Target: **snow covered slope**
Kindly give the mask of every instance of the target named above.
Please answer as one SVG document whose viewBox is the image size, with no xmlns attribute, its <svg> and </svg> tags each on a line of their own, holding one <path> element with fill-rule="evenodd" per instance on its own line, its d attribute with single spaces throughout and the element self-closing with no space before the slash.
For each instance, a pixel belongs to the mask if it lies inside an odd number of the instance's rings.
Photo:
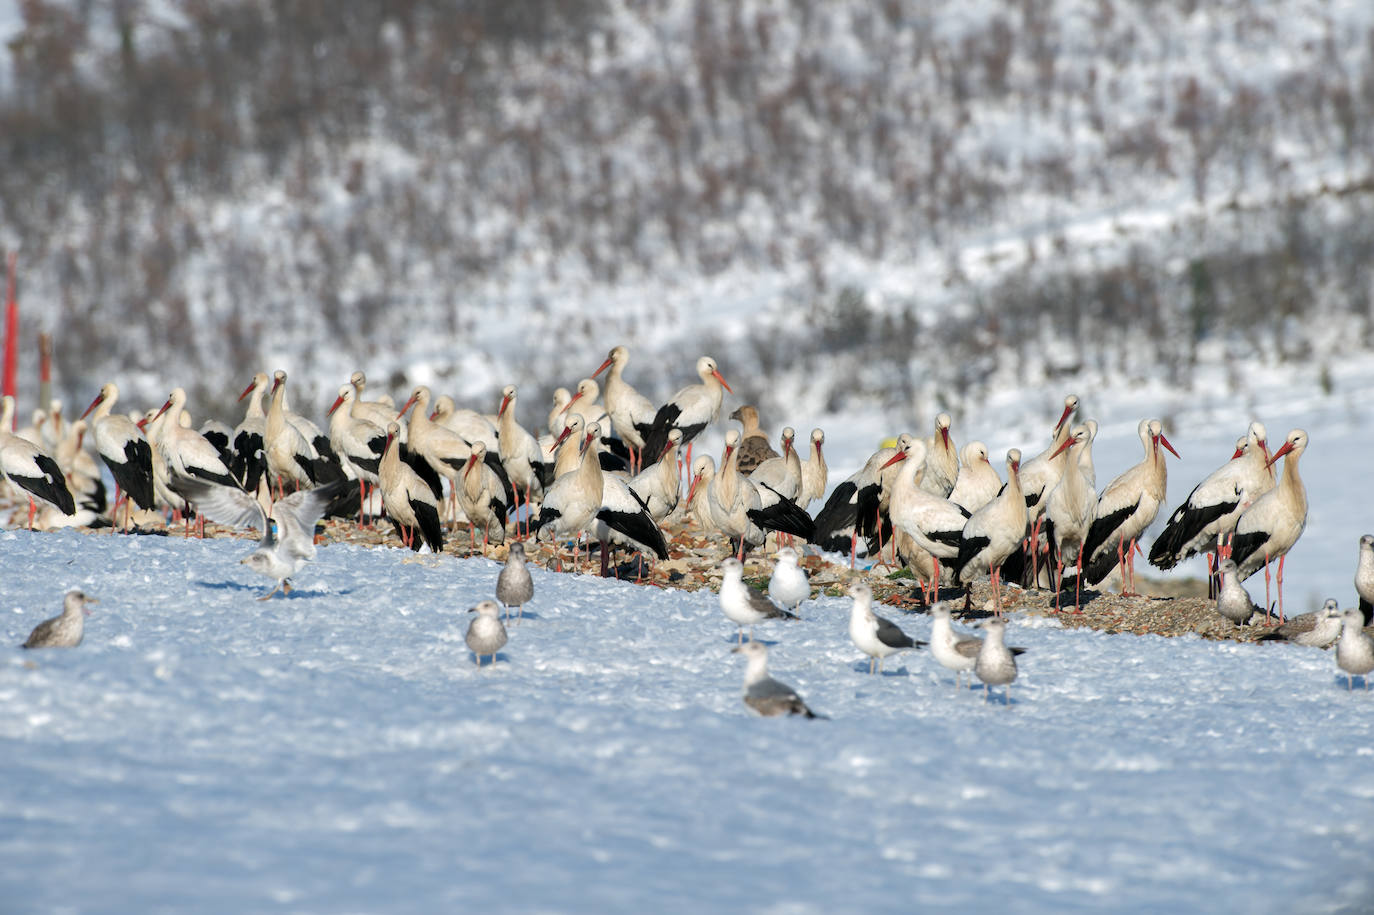
<svg viewBox="0 0 1374 915">
<path fill-rule="evenodd" d="M 922 652 L 891 658 L 886 676 L 873 676 L 846 636 L 846 600 L 831 597 L 803 605 L 804 622 L 762 626 L 775 676 L 795 686 L 828 721 L 755 719 L 739 700 L 743 663 L 729 653 L 735 635 L 711 596 L 534 570 L 536 597 L 493 667 L 477 671 L 462 641 L 469 607 L 493 592 L 496 563 L 329 544 L 289 598 L 255 601 L 267 587 L 235 562 L 252 547 L 241 541 L 0 532 L 0 614 L 0 897 L 5 911 L 373 911 L 702 909 L 1225 912 L 1359 911 L 1374 903 L 1365 839 L 1374 809 L 1369 757 L 1374 754 L 1374 695 L 1347 691 L 1330 654 L 1313 650 L 1064 631 L 1046 620 L 1014 618 L 1007 641 L 1027 648 L 1007 709 L 962 690 Z M 79 649 L 25 652 L 13 647 L 77 585 L 100 598 Z M 928 633 L 928 620 L 886 611 L 915 636 Z"/>
</svg>

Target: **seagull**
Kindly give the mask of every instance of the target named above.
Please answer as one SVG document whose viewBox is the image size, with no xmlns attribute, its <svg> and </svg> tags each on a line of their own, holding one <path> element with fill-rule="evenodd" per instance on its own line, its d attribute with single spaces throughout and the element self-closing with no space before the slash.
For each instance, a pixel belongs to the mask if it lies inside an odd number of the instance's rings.
<svg viewBox="0 0 1374 915">
<path fill-rule="evenodd" d="M 1368 674 L 1374 670 L 1374 640 L 1363 631 L 1363 616 L 1359 610 L 1353 608 L 1342 611 L 1342 630 L 1336 649 L 1337 665 L 1347 674 L 1348 690 L 1353 689 L 1353 675 L 1359 674 L 1364 677 L 1365 690 L 1369 689 Z"/>
<path fill-rule="evenodd" d="M 803 715 L 808 718 L 825 718 L 811 711 L 793 688 L 770 677 L 767 666 L 767 646 L 751 640 L 734 648 L 731 652 L 745 655 L 748 662 L 745 674 L 743 702 L 762 716 Z"/>
<path fill-rule="evenodd" d="M 742 578 L 744 565 L 737 559 L 730 557 L 721 562 L 723 577 L 719 593 L 719 603 L 726 616 L 739 627 L 739 642 L 743 643 L 743 626 L 750 625 L 750 639 L 752 642 L 754 625 L 767 619 L 780 618 L 799 619 L 796 615 L 775 605 L 768 597 L 745 584 Z"/>
<path fill-rule="evenodd" d="M 1260 637 L 1259 641 L 1286 641 L 1296 644 L 1326 649 L 1335 644 L 1341 633 L 1342 625 L 1342 614 L 1336 599 L 1327 599 L 1322 609 L 1313 613 L 1305 613 L 1293 618 Z"/>
<path fill-rule="evenodd" d="M 769 581 L 768 596 L 792 613 L 796 612 L 801 602 L 811 596 L 808 574 L 799 565 L 799 554 L 794 547 L 782 547 L 776 552 L 774 569 Z"/>
<path fill-rule="evenodd" d="M 912 639 L 893 623 L 872 611 L 872 589 L 865 581 L 855 581 L 847 591 L 853 600 L 849 620 L 849 635 L 857 647 L 870 657 L 870 675 L 874 672 L 875 660 L 877 665 L 877 671 L 881 673 L 883 659 L 904 649 L 921 647 L 926 644 Z"/>
<path fill-rule="evenodd" d="M 496 585 L 496 598 L 507 609 L 506 618 L 510 618 L 510 607 L 516 607 L 515 620 L 519 620 L 522 614 L 522 608 L 533 596 L 533 585 L 531 576 L 526 564 L 526 556 L 523 542 L 515 541 L 510 545 L 506 563 L 499 574 Z"/>
<path fill-rule="evenodd" d="M 1239 578 L 1238 567 L 1233 560 L 1225 559 L 1219 564 L 1218 569 L 1222 577 L 1222 584 L 1217 599 L 1216 611 L 1238 626 L 1245 625 L 1255 615 L 1264 613 L 1264 609 L 1255 605 Z"/>
<path fill-rule="evenodd" d="M 95 598 L 89 597 L 79 590 L 74 589 L 65 594 L 63 611 L 59 616 L 43 621 L 36 626 L 21 647 L 27 649 L 50 647 L 76 647 L 82 643 L 84 632 L 84 616 L 89 614 L 88 605 L 98 603 Z"/>
<path fill-rule="evenodd" d="M 1015 652 L 1004 644 L 1004 636 L 1006 625 L 1005 619 L 995 617 L 983 625 L 988 634 L 983 642 L 975 661 L 974 672 L 984 685 L 986 703 L 991 685 L 1004 685 L 1004 705 L 1009 704 L 1009 687 L 1017 675 Z"/>
<path fill-rule="evenodd" d="M 983 640 L 974 636 L 956 632 L 952 627 L 950 607 L 945 601 L 939 601 L 931 606 L 932 625 L 930 647 L 933 657 L 944 667 L 956 673 L 956 689 L 961 688 L 963 672 L 973 672 Z M 1010 649 L 1015 653 L 1021 653 L 1022 649 Z"/>
<path fill-rule="evenodd" d="M 483 600 L 467 612 L 477 614 L 471 622 L 465 636 L 465 643 L 474 653 L 476 665 L 480 668 L 482 655 L 490 655 L 494 665 L 496 653 L 507 643 L 507 632 L 500 618 L 501 608 L 494 600 Z"/>
<path fill-rule="evenodd" d="M 192 478 L 175 478 L 172 484 L 173 489 L 199 512 L 216 522 L 237 528 L 252 527 L 263 532 L 256 551 L 239 561 L 256 572 L 276 582 L 276 586 L 257 600 L 267 600 L 280 591 L 288 595 L 292 589 L 289 578 L 315 557 L 314 527 L 335 498 L 352 489 L 352 481 L 343 479 L 313 489 L 297 491 L 275 502 L 263 490 L 264 475 L 259 484 L 259 498 L 241 489 Z"/>
</svg>

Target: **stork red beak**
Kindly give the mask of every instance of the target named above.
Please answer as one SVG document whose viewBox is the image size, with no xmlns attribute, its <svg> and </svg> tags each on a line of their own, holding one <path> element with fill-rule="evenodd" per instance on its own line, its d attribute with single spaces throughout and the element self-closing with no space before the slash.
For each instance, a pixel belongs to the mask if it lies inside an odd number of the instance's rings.
<svg viewBox="0 0 1374 915">
<path fill-rule="evenodd" d="M 785 457 L 791 454 L 793 443 L 791 437 L 783 440 L 784 451 L 783 456 Z"/>
<path fill-rule="evenodd" d="M 579 454 L 583 454 L 589 447 L 593 439 L 593 435 L 589 434 L 585 436 L 585 437 L 579 449 Z"/>
<path fill-rule="evenodd" d="M 344 402 L 344 396 L 339 396 L 327 412 L 327 415 L 331 416 Z"/>
<path fill-rule="evenodd" d="M 1073 443 L 1075 439 L 1071 438 L 1062 443 L 1051 455 L 1050 458 L 1052 459 L 1067 450 Z"/>
<path fill-rule="evenodd" d="M 506 409 L 508 405 L 510 400 L 509 396 L 507 396 L 502 399 L 500 406 L 498 410 L 498 417 L 503 416 Z"/>
<path fill-rule="evenodd" d="M 722 464 L 727 461 L 736 448 L 728 444 L 725 449 L 724 455 L 722 459 Z"/>
<path fill-rule="evenodd" d="M 282 384 L 282 380 L 279 376 L 274 379 L 273 385 L 270 392 L 274 393 Z"/>
<path fill-rule="evenodd" d="M 693 476 L 692 481 L 689 487 L 688 498 L 688 503 L 690 504 L 694 496 L 694 494 L 701 477 L 700 473 Z"/>
<path fill-rule="evenodd" d="M 1233 461 L 1237 458 L 1241 457 L 1244 452 L 1244 445 L 1236 448 L 1231 458 Z"/>
<path fill-rule="evenodd" d="M 1161 433 L 1158 438 L 1159 443 L 1163 445 L 1166 449 L 1176 457 L 1181 459 L 1181 457 L 1171 444 L 1163 433 Z"/>
<path fill-rule="evenodd" d="M 658 457 L 658 460 L 662 460 L 663 457 L 674 447 L 675 447 L 675 443 L 670 440 L 665 446 L 663 450 Z"/>
<path fill-rule="evenodd" d="M 1281 458 L 1289 453 L 1292 449 L 1293 445 L 1291 441 L 1286 441 L 1284 445 L 1273 454 L 1268 460 L 1266 466 L 1270 467 Z"/>
<path fill-rule="evenodd" d="M 598 375 L 612 364 L 612 359 L 608 357 L 594 373 L 591 377 L 595 379 Z"/>
<path fill-rule="evenodd" d="M 81 416 L 80 418 L 83 419 L 93 411 L 104 399 L 103 394 L 100 394 L 92 401 L 90 405 Z"/>
<path fill-rule="evenodd" d="M 726 391 L 733 393 L 732 389 L 721 375 L 718 370 L 714 370 L 711 375 L 724 387 Z"/>
<path fill-rule="evenodd" d="M 405 403 L 405 404 L 399 412 L 398 415 L 403 416 L 415 404 L 416 400 L 415 396 L 413 394 Z"/>
<path fill-rule="evenodd" d="M 464 476 L 466 476 L 477 462 L 477 457 L 476 453 L 471 453 L 464 469 Z"/>
<path fill-rule="evenodd" d="M 572 427 L 565 425 L 564 429 L 557 438 L 555 442 L 555 447 L 562 444 L 572 430 Z"/>
<path fill-rule="evenodd" d="M 1020 461 L 1012 461 L 1011 468 L 1013 473 L 1019 473 Z"/>
<path fill-rule="evenodd" d="M 438 416 L 439 412 L 437 409 L 430 413 L 429 418 L 432 421 L 436 420 Z"/>
<path fill-rule="evenodd" d="M 885 469 L 889 466 L 893 465 L 907 458 L 907 455 L 905 451 L 898 451 L 895 455 L 888 460 L 880 469 Z"/>
<path fill-rule="evenodd" d="M 579 391 L 573 395 L 565 406 L 560 412 L 560 415 L 567 412 L 582 395 L 582 391 Z"/>
<path fill-rule="evenodd" d="M 1074 410 L 1071 406 L 1066 405 L 1054 428 L 1054 432 L 1056 435 Z"/>
<path fill-rule="evenodd" d="M 950 448 L 949 432 L 947 428 L 941 428 L 940 430 L 941 436 L 943 440 L 945 448 Z"/>
<path fill-rule="evenodd" d="M 169 398 L 159 410 L 151 419 L 155 420 L 164 414 L 170 407 L 173 402 Z"/>
<path fill-rule="evenodd" d="M 255 388 L 257 384 L 256 378 L 248 387 L 244 389 L 238 399 L 240 402 L 248 396 Z"/>
<path fill-rule="evenodd" d="M 149 418 L 145 416 L 145 417 L 137 421 L 136 425 L 140 430 L 144 430 L 146 426 L 149 421 Z"/>
</svg>

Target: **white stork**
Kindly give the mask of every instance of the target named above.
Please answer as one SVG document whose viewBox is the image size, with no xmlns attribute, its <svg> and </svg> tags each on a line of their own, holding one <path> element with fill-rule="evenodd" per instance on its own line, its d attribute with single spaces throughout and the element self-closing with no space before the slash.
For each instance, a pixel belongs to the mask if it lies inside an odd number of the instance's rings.
<svg viewBox="0 0 1374 915">
<path fill-rule="evenodd" d="M 911 438 L 884 466 L 902 464 L 893 481 L 889 512 L 893 526 L 913 539 L 917 545 L 931 555 L 933 564 L 930 588 L 926 589 L 926 600 L 930 602 L 932 590 L 938 596 L 941 563 L 946 564 L 956 578 L 959 571 L 957 563 L 964 529 L 971 515 L 964 508 L 919 486 L 916 477 L 927 466 L 928 448 L 920 439 Z"/>
<path fill-rule="evenodd" d="M 690 442 L 708 425 L 718 419 L 725 391 L 732 391 L 719 371 L 715 360 L 709 356 L 701 356 L 696 363 L 696 371 L 702 383 L 685 386 L 656 412 L 652 426 L 645 436 L 644 450 L 651 454 L 659 454 L 665 446 L 668 429 L 676 427 L 683 432 L 683 442 L 687 444 L 689 464 L 691 455 Z"/>
<path fill-rule="evenodd" d="M 644 460 L 643 449 L 646 437 L 653 425 L 656 411 L 652 403 L 623 379 L 623 371 L 629 357 L 628 350 L 621 344 L 611 349 L 606 359 L 591 377 L 594 378 L 609 368 L 604 387 L 605 407 L 617 432 L 632 451 L 633 465 L 636 470 L 643 470 Z"/>
<path fill-rule="evenodd" d="M 1162 431 L 1161 423 L 1156 419 L 1142 419 L 1138 425 L 1138 432 L 1144 451 L 1143 459 L 1111 481 L 1098 498 L 1092 523 L 1082 549 L 1086 556 L 1082 573 L 1091 584 L 1100 583 L 1119 564 L 1123 566 L 1123 594 L 1134 593 L 1133 555 L 1136 542 L 1156 517 L 1166 496 L 1167 470 L 1161 446 L 1177 457 L 1177 453 Z"/>
<path fill-rule="evenodd" d="M 82 416 L 83 420 L 89 416 L 97 451 L 111 472 L 116 484 L 115 504 L 112 510 L 112 518 L 117 510 L 121 491 L 142 509 L 152 509 L 155 505 L 153 485 L 152 449 L 145 435 L 126 415 L 111 413 L 119 395 L 116 383 L 108 382 L 102 386 L 99 393 Z M 131 510 L 126 510 L 125 523 L 127 527 Z"/>
<path fill-rule="evenodd" d="M 1279 458 L 1285 458 L 1282 476 L 1275 487 L 1256 500 L 1238 519 L 1233 540 L 1231 557 L 1237 564 L 1242 581 L 1263 567 L 1266 580 L 1266 619 L 1268 615 L 1270 585 L 1269 563 L 1275 558 L 1279 559 L 1277 579 L 1279 618 L 1283 619 L 1283 573 L 1286 554 L 1298 540 L 1305 526 L 1308 506 L 1305 487 L 1299 472 L 1299 461 L 1308 444 L 1308 435 L 1303 429 L 1293 429 L 1288 433 L 1284 445 L 1274 452 L 1268 463 L 1272 466 Z"/>
<path fill-rule="evenodd" d="M 971 601 L 971 583 L 985 571 L 990 574 L 995 609 L 1001 613 L 1000 586 L 1000 572 L 1002 565 L 1016 553 L 1026 535 L 1028 520 L 1025 499 L 1019 480 L 1020 450 L 1013 448 L 1008 451 L 1006 461 L 1008 476 L 1007 483 L 997 497 L 973 513 L 964 525 L 957 563 L 959 567 L 959 581 L 966 586 L 966 610 Z"/>
</svg>

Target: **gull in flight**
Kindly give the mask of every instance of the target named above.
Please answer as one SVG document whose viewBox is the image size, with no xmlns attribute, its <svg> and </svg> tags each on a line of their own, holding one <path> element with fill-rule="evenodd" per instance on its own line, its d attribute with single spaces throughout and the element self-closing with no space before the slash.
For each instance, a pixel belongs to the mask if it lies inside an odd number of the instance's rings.
<svg viewBox="0 0 1374 915">
<path fill-rule="evenodd" d="M 288 595 L 292 589 L 289 578 L 315 557 L 314 526 L 337 497 L 352 491 L 352 481 L 340 480 L 313 489 L 297 491 L 275 502 L 260 488 L 258 498 L 238 488 L 196 479 L 178 478 L 171 487 L 205 516 L 218 523 L 237 528 L 251 527 L 264 532 L 256 550 L 239 562 L 277 583 L 273 590 L 257 599 L 266 601 L 279 591 Z"/>
</svg>

